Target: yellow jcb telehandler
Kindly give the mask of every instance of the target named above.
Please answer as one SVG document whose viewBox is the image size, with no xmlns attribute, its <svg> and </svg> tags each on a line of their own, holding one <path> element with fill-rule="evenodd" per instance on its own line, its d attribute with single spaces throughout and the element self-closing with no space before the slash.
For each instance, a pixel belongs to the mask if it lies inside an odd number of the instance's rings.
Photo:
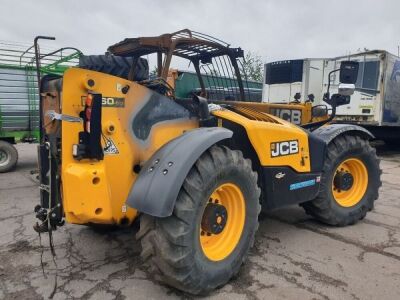
<svg viewBox="0 0 400 300">
<path fill-rule="evenodd" d="M 111 68 L 87 64 L 82 68 L 72 68 L 66 71 L 63 77 L 46 76 L 38 78 L 40 86 L 41 138 L 39 149 L 41 203 L 34 208 L 39 221 L 34 227 L 37 232 L 51 232 L 66 222 L 89 225 L 105 224 L 127 226 L 139 217 L 140 227 L 137 237 L 142 243 L 142 259 L 152 266 L 148 269 L 169 285 L 192 294 L 204 294 L 225 283 L 238 272 L 254 241 L 260 212 L 299 203 L 306 212 L 322 222 L 338 226 L 351 225 L 364 218 L 378 197 L 378 190 L 381 184 L 379 161 L 368 141 L 372 134 L 359 126 L 339 124 L 327 125 L 327 120 L 308 124 L 306 130 L 262 111 L 266 106 L 251 104 L 239 65 L 244 52 L 239 48 L 233 48 L 217 39 L 187 30 L 154 37 L 129 38 L 109 47 L 106 59 L 129 58 L 132 65 L 128 73 L 115 76 Z M 197 73 L 202 92 L 191 99 L 176 99 L 173 88 L 166 82 L 171 61 L 175 57 L 188 61 Z M 325 100 L 334 107 L 349 100 L 357 74 L 358 64 L 353 62 L 343 62 L 339 71 L 342 84 L 338 94 L 329 95 L 328 90 Z M 223 90 L 224 96 L 218 104 L 207 101 L 208 94 L 203 77 L 206 71 L 228 79 L 232 86 Z M 143 59 L 154 53 L 158 61 L 157 74 L 152 77 L 143 76 Z M 41 53 L 36 56 L 39 65 Z"/>
</svg>

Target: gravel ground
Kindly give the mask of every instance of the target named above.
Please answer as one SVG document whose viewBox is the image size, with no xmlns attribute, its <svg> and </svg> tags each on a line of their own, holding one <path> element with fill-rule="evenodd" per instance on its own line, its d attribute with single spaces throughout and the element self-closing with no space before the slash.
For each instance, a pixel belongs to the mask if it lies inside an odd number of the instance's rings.
<svg viewBox="0 0 400 300">
<path fill-rule="evenodd" d="M 328 227 L 317 222 L 306 215 L 300 207 L 292 207 L 271 213 L 261 219 L 255 246 L 239 275 L 224 287 L 209 294 L 212 299 L 400 299 L 400 154 L 384 150 L 380 153 L 383 172 L 383 185 L 375 209 L 356 225 L 344 228 Z M 34 222 L 33 207 L 38 202 L 39 190 L 30 171 L 36 168 L 36 149 L 34 145 L 21 144 L 17 147 L 21 156 L 18 166 L 14 172 L 0 175 L 0 299 L 47 299 L 52 292 L 56 271 L 58 280 L 58 286 L 54 299 L 70 299 L 74 298 L 93 299 L 185 299 L 191 297 L 149 280 L 139 258 L 140 246 L 134 237 L 137 227 L 106 232 L 96 231 L 88 227 L 68 224 L 55 232 L 56 266 L 49 251 L 47 235 L 41 236 L 44 247 L 43 257 L 45 276 L 40 268 L 41 250 L 38 235 L 31 229 Z"/>
</svg>

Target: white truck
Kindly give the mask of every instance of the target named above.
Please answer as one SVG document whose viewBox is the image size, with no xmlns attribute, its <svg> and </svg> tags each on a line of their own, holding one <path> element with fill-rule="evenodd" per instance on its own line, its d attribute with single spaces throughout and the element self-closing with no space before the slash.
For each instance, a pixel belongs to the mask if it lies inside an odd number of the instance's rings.
<svg viewBox="0 0 400 300">
<path fill-rule="evenodd" d="M 314 106 L 321 108 L 331 108 L 322 101 L 329 82 L 328 77 L 329 72 L 340 67 L 340 61 L 347 60 L 359 62 L 358 78 L 355 85 L 356 89 L 349 104 L 338 107 L 335 122 L 356 123 L 368 129 L 378 138 L 390 143 L 400 144 L 400 58 L 384 50 L 375 50 L 333 58 L 319 58 L 278 61 L 265 64 L 264 71 L 263 102 L 278 103 L 286 103 L 300 101 L 312 101 Z M 332 93 L 336 93 L 338 86 L 338 79 L 333 73 L 331 77 L 330 88 Z M 300 120 L 299 116 L 292 113 L 291 117 L 286 114 L 286 118 L 292 121 Z M 283 111 L 276 114 L 285 114 Z"/>
</svg>

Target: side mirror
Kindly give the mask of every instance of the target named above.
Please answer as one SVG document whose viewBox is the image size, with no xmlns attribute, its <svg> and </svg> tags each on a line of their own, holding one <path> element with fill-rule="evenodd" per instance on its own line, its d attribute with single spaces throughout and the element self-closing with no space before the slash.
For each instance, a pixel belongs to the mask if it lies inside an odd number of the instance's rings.
<svg viewBox="0 0 400 300">
<path fill-rule="evenodd" d="M 349 96 L 353 95 L 353 94 L 355 90 L 355 85 L 353 84 L 340 83 L 338 89 L 338 94 L 344 96 Z"/>
<path fill-rule="evenodd" d="M 354 61 L 342 61 L 340 67 L 340 77 L 339 81 L 340 83 L 349 84 L 355 84 L 357 80 L 358 74 L 359 63 Z"/>
<path fill-rule="evenodd" d="M 326 105 L 317 105 L 312 107 L 312 117 L 318 118 L 319 117 L 324 117 L 328 116 L 328 109 Z"/>
</svg>

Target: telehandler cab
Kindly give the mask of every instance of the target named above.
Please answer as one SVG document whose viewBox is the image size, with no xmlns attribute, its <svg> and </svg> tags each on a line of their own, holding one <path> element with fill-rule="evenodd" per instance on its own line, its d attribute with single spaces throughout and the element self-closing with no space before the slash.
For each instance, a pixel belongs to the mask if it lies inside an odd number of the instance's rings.
<svg viewBox="0 0 400 300">
<path fill-rule="evenodd" d="M 40 77 L 41 142 L 39 148 L 40 180 L 40 204 L 34 209 L 40 222 L 33 227 L 39 232 L 53 231 L 66 222 L 85 225 L 102 224 L 129 226 L 135 219 L 140 218 L 140 229 L 136 236 L 142 243 L 142 257 L 150 266 L 149 270 L 169 285 L 192 294 L 203 294 L 228 282 L 238 271 L 254 241 L 260 212 L 299 203 L 306 212 L 322 222 L 338 226 L 351 225 L 364 218 L 368 211 L 372 209 L 381 183 L 379 161 L 368 140 L 373 135 L 359 126 L 339 124 L 325 125 L 326 121 L 311 123 L 306 130 L 262 111 L 268 109 L 268 104 L 253 104 L 247 95 L 248 89 L 243 85 L 240 61 L 244 52 L 239 48 L 233 48 L 221 41 L 189 30 L 176 32 L 155 37 L 129 38 L 109 47 L 107 57 L 114 59 L 118 57 L 129 58 L 132 64 L 129 74 L 116 76 L 100 67 L 87 65 L 83 68 L 72 68 L 66 71 L 63 77 L 51 76 Z M 176 57 L 188 61 L 197 73 L 202 92 L 191 99 L 175 99 L 173 88 L 166 82 L 171 59 Z M 232 86 L 220 103 L 209 103 L 203 74 L 208 69 L 211 73 L 225 76 Z M 156 54 L 158 64 L 156 77 L 144 78 L 141 68 L 144 58 L 151 54 Z M 341 67 L 340 76 L 342 84 L 354 84 L 357 74 L 357 64 L 344 62 Z M 326 99 L 332 106 L 348 101 L 351 90 L 350 86 L 331 96 L 327 92 Z M 230 90 L 235 90 L 238 99 L 229 95 Z M 215 71 L 212 66 L 217 66 L 226 72 Z M 37 64 L 42 56 L 37 52 Z"/>
</svg>

